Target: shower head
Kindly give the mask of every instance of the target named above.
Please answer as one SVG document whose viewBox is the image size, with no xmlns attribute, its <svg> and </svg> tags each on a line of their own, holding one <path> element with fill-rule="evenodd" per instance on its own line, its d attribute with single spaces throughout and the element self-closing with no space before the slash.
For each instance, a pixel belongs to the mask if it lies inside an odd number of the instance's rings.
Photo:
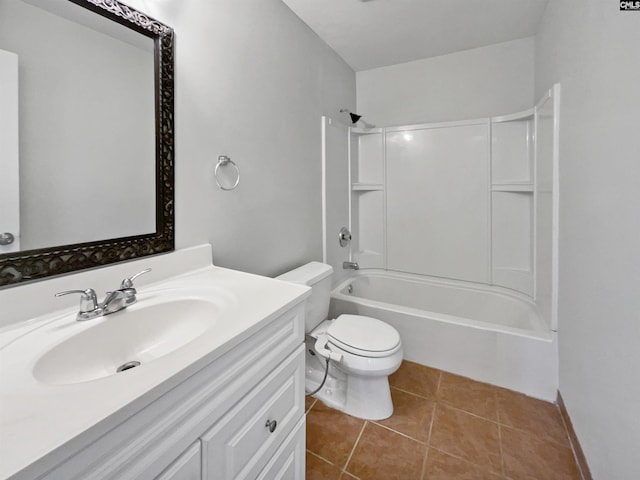
<svg viewBox="0 0 640 480">
<path fill-rule="evenodd" d="M 356 124 L 362 117 L 362 116 L 351 112 L 347 109 L 341 109 L 340 112 L 343 113 L 348 113 L 350 116 L 352 123 L 352 124 Z"/>
</svg>

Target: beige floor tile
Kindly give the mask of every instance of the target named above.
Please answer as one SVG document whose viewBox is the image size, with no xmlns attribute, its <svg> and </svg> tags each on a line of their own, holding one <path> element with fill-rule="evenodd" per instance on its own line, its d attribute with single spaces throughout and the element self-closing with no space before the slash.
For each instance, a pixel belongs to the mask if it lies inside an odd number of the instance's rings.
<svg viewBox="0 0 640 480">
<path fill-rule="evenodd" d="M 429 398 L 434 397 L 436 393 L 441 371 L 412 362 L 403 361 L 399 369 L 393 374 L 389 378 L 390 385 L 402 390 Z"/>
<path fill-rule="evenodd" d="M 394 413 L 390 418 L 376 422 L 398 432 L 402 433 L 422 442 L 427 442 L 434 410 L 435 402 L 413 394 L 408 393 L 392 388 L 391 392 L 394 408 Z"/>
<path fill-rule="evenodd" d="M 392 417 L 378 422 L 366 422 L 329 408 L 319 401 L 309 398 L 304 401 L 307 411 L 307 480 L 314 480 L 468 480 L 579 480 L 579 474 L 559 411 L 555 405 L 519 394 L 406 361 L 390 379 L 394 410 Z M 425 461 L 427 442 L 430 447 Z"/>
<path fill-rule="evenodd" d="M 487 384 L 478 382 L 467 378 L 443 372 L 437 394 L 439 400 L 466 411 L 483 417 L 493 421 L 497 421 L 497 417 L 496 396 L 497 388 Z"/>
<path fill-rule="evenodd" d="M 430 446 L 496 473 L 502 474 L 502 466 L 500 451 L 498 424 L 443 404 L 437 404 L 430 442 Z"/>
<path fill-rule="evenodd" d="M 569 447 L 569 440 L 559 410 L 555 404 L 532 398 L 522 394 L 503 389 L 499 389 L 497 396 L 499 422 L 507 426 L 526 431 L 539 436 L 541 440 L 550 440 Z"/>
<path fill-rule="evenodd" d="M 342 474 L 341 469 L 307 451 L 306 458 L 306 480 L 340 480 Z"/>
<path fill-rule="evenodd" d="M 571 449 L 558 444 L 544 441 L 535 435 L 501 426 L 502 449 L 506 476 L 511 479 L 516 480 L 580 480 L 580 475 Z"/>
<path fill-rule="evenodd" d="M 307 449 L 342 469 L 346 462 L 360 433 L 365 422 L 328 407 L 319 400 L 307 414 L 306 423 Z"/>
<path fill-rule="evenodd" d="M 346 471 L 364 480 L 420 480 L 426 447 L 425 445 L 372 423 L 367 423 L 361 437 L 347 466 Z"/>
<path fill-rule="evenodd" d="M 500 480 L 502 477 L 496 474 L 490 473 L 473 464 L 431 448 L 428 452 L 424 480 Z"/>
</svg>

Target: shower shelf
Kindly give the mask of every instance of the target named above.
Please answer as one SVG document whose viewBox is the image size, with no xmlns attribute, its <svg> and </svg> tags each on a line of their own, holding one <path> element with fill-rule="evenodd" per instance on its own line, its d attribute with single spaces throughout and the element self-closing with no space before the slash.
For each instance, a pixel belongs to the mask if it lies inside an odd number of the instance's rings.
<svg viewBox="0 0 640 480">
<path fill-rule="evenodd" d="M 350 129 L 351 133 L 358 134 L 371 134 L 382 133 L 382 128 L 376 127 L 370 128 L 354 127 L 350 127 Z"/>
<path fill-rule="evenodd" d="M 507 184 L 493 184 L 491 188 L 492 192 L 514 192 L 533 193 L 534 188 L 532 183 L 511 183 Z"/>
<path fill-rule="evenodd" d="M 352 191 L 380 191 L 384 190 L 384 186 L 383 184 L 375 183 L 353 183 L 352 186 Z"/>
<path fill-rule="evenodd" d="M 492 123 L 497 123 L 519 121 L 525 121 L 534 119 L 535 109 L 531 108 L 517 113 L 507 115 L 492 117 L 491 120 Z"/>
</svg>

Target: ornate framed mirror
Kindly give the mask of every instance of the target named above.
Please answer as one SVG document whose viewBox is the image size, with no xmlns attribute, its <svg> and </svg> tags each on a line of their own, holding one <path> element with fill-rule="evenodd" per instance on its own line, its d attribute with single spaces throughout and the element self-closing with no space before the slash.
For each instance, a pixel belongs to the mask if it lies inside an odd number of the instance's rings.
<svg viewBox="0 0 640 480">
<path fill-rule="evenodd" d="M 0 196 L 0 286 L 7 286 L 174 250 L 174 33 L 171 28 L 116 0 L 0 0 L 0 83 L 10 86 L 0 98 L 0 143 L 10 146 L 0 153 L 0 171 L 4 172 L 2 183 L 5 197 Z"/>
</svg>

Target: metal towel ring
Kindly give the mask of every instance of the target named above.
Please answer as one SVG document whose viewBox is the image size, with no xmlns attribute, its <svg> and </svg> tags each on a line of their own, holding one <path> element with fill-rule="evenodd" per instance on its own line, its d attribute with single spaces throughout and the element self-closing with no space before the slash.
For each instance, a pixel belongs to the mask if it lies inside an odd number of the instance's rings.
<svg viewBox="0 0 640 480">
<path fill-rule="evenodd" d="M 218 162 L 215 168 L 214 173 L 215 180 L 218 187 L 222 190 L 227 191 L 234 190 L 238 186 L 240 179 L 240 175 L 239 168 L 236 163 L 231 160 L 230 157 L 221 154 L 218 158 Z M 230 187 L 224 187 L 220 182 L 218 178 L 218 172 L 219 168 L 227 165 L 230 164 L 236 169 L 237 177 L 235 183 Z"/>
</svg>

